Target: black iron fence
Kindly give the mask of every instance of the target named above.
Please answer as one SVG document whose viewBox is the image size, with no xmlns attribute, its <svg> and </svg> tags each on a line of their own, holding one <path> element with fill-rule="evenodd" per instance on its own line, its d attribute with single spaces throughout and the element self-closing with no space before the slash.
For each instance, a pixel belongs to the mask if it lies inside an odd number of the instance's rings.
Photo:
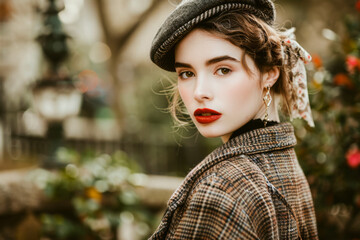
<svg viewBox="0 0 360 240">
<path fill-rule="evenodd" d="M 206 148 L 201 146 L 201 144 L 189 144 L 180 146 L 179 144 L 173 143 L 150 142 L 146 142 L 126 137 L 122 139 L 110 141 L 101 140 L 71 139 L 65 139 L 62 146 L 82 153 L 88 151 L 92 151 L 99 154 L 103 153 L 112 154 L 119 150 L 124 152 L 139 165 L 144 172 L 149 174 L 176 175 L 180 176 L 185 174 L 198 162 L 206 155 Z M 44 157 L 48 154 L 52 143 L 46 138 L 22 135 L 12 135 L 9 142 L 6 144 L 5 155 L 5 161 L 17 162 L 22 161 L 41 162 Z"/>
</svg>

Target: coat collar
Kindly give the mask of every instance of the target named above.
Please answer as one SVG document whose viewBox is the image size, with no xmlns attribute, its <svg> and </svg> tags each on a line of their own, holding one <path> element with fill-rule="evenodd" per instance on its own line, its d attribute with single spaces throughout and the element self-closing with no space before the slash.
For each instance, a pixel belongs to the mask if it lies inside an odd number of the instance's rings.
<svg viewBox="0 0 360 240">
<path fill-rule="evenodd" d="M 290 123 L 281 123 L 274 126 L 263 128 L 253 130 L 240 135 L 230 140 L 226 143 L 216 149 L 194 168 L 186 177 L 183 182 L 174 193 L 171 197 L 168 203 L 168 210 L 175 210 L 178 206 L 183 204 L 187 197 L 192 185 L 198 177 L 210 168 L 220 162 L 231 157 L 244 154 L 250 155 L 262 152 L 266 152 L 288 148 L 296 145 L 296 140 L 293 127 Z"/>
</svg>

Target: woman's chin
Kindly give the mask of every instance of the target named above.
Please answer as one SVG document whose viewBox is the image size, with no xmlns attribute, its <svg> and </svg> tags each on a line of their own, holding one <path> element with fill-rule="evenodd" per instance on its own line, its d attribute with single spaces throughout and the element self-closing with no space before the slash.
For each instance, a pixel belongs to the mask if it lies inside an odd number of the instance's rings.
<svg viewBox="0 0 360 240">
<path fill-rule="evenodd" d="M 198 128 L 199 131 L 202 136 L 206 138 L 219 138 L 223 136 L 224 135 L 226 134 L 223 133 L 208 131 L 201 130 Z"/>
</svg>

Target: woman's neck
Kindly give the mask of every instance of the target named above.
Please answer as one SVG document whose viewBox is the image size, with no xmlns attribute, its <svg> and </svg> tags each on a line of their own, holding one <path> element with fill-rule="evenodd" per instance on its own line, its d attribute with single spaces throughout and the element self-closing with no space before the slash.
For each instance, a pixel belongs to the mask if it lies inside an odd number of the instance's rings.
<svg viewBox="0 0 360 240">
<path fill-rule="evenodd" d="M 231 139 L 236 137 L 242 134 L 256 129 L 273 126 L 279 123 L 279 121 L 273 121 L 271 120 L 267 121 L 266 126 L 265 125 L 264 121 L 261 119 L 253 119 L 232 133 L 230 137 L 224 141 L 224 138 L 223 141 L 224 143 Z"/>
</svg>

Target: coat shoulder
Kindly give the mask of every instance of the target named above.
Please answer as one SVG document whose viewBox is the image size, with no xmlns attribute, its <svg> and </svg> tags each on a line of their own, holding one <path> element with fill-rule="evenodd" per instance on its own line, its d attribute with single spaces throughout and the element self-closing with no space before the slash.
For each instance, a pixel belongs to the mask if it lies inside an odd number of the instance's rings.
<svg viewBox="0 0 360 240">
<path fill-rule="evenodd" d="M 269 194 L 267 188 L 266 179 L 264 175 L 260 169 L 251 160 L 248 156 L 244 155 L 240 155 L 228 159 L 217 164 L 212 167 L 203 173 L 198 179 L 195 184 L 192 192 L 196 191 L 203 186 L 210 184 L 218 189 L 223 191 L 231 196 L 236 199 L 240 197 L 239 195 L 252 192 L 252 195 L 256 196 L 258 192 L 259 193 L 267 195 Z"/>
</svg>

